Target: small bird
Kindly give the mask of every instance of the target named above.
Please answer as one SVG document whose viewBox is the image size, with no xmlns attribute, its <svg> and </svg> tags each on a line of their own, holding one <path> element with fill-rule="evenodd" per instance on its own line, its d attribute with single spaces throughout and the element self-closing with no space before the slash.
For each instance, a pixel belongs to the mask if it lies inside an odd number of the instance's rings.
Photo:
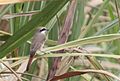
<svg viewBox="0 0 120 81">
<path fill-rule="evenodd" d="M 30 49 L 30 54 L 29 61 L 28 62 L 26 71 L 28 71 L 34 57 L 37 50 L 41 50 L 42 46 L 43 46 L 46 39 L 46 32 L 49 30 L 44 27 L 40 27 L 36 29 L 36 32 L 34 36 L 33 37 L 33 38 Z"/>
</svg>

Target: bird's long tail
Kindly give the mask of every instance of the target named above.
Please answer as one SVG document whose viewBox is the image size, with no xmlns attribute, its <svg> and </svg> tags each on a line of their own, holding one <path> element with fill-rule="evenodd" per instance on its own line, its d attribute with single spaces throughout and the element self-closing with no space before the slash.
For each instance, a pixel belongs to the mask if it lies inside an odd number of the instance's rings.
<svg viewBox="0 0 120 81">
<path fill-rule="evenodd" d="M 30 51 L 30 55 L 27 66 L 26 71 L 28 71 L 32 62 L 33 59 L 35 54 L 35 51 Z"/>
</svg>

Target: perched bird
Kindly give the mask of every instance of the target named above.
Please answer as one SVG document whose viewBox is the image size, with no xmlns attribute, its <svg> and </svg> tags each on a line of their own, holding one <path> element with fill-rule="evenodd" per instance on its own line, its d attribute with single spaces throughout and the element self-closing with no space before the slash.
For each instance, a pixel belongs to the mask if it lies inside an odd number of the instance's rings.
<svg viewBox="0 0 120 81">
<path fill-rule="evenodd" d="M 46 37 L 46 32 L 49 30 L 44 27 L 40 27 L 36 29 L 36 32 L 34 36 L 33 37 L 33 38 L 30 49 L 30 54 L 29 61 L 28 62 L 26 71 L 28 71 L 34 57 L 37 50 L 41 50 L 41 49 L 44 44 Z"/>
</svg>

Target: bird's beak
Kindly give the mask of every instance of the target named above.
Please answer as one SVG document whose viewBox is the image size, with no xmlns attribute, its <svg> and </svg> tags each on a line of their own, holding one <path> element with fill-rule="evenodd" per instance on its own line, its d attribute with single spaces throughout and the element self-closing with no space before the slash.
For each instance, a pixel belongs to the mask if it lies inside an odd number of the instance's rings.
<svg viewBox="0 0 120 81">
<path fill-rule="evenodd" d="M 49 29 L 46 29 L 46 31 L 49 31 Z"/>
</svg>

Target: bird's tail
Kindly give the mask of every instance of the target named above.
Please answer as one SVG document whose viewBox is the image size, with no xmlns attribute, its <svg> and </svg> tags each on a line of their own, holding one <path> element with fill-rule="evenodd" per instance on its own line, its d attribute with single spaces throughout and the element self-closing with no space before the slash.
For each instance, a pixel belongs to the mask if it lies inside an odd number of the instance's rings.
<svg viewBox="0 0 120 81">
<path fill-rule="evenodd" d="M 26 71 L 28 71 L 32 62 L 33 59 L 35 54 L 35 51 L 30 51 L 30 55 L 27 66 Z"/>
</svg>

